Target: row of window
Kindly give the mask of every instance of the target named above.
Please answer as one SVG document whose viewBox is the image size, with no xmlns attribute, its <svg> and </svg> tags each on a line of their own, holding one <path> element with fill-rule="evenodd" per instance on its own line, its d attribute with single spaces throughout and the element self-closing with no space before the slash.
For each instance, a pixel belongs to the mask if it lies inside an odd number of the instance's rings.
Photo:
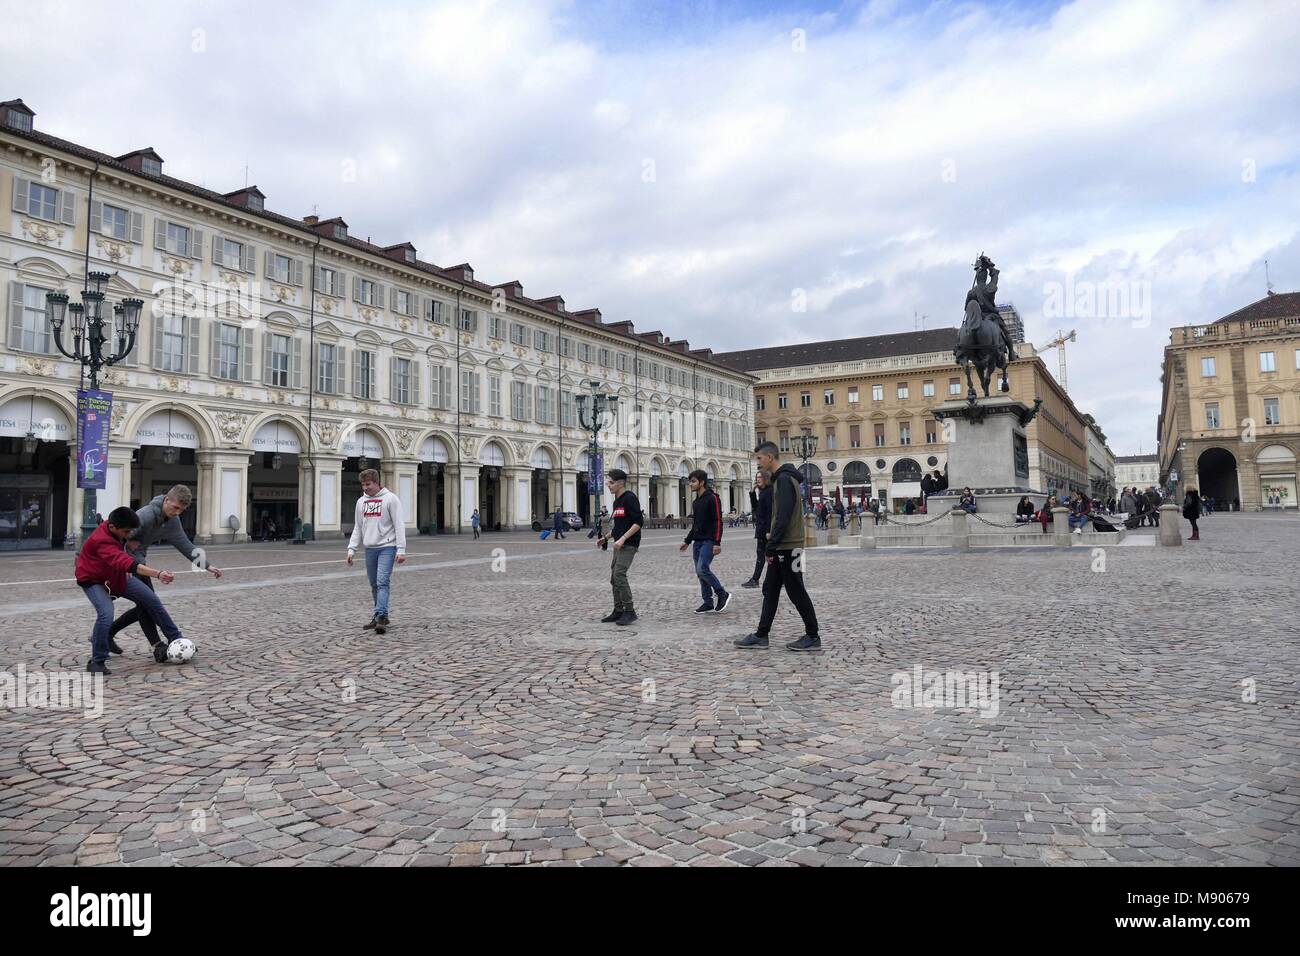
<svg viewBox="0 0 1300 956">
<path fill-rule="evenodd" d="M 829 451 L 840 449 L 838 427 L 831 426 L 826 429 L 820 450 Z M 898 445 L 913 445 L 912 422 L 904 421 L 897 424 Z M 939 444 L 939 428 L 936 420 L 926 420 L 924 424 L 925 444 Z M 862 447 L 862 439 L 861 426 L 857 424 L 848 425 L 848 448 L 856 449 Z M 874 447 L 883 447 L 887 445 L 886 427 L 884 423 L 873 423 L 873 436 Z M 781 430 L 778 435 L 778 446 L 784 452 L 790 451 L 790 434 L 788 430 Z M 802 428 L 801 435 L 810 436 L 813 432 L 808 428 Z M 759 444 L 767 439 L 765 433 L 758 433 Z"/>
<path fill-rule="evenodd" d="M 1277 372 L 1276 352 L 1272 351 L 1260 351 L 1259 356 L 1259 364 L 1261 373 Z M 1215 357 L 1202 357 L 1201 362 L 1201 378 L 1217 378 L 1217 362 Z M 1300 348 L 1296 348 L 1295 353 L 1295 368 L 1300 371 Z"/>
<path fill-rule="evenodd" d="M 1267 426 L 1282 425 L 1282 419 L 1280 405 L 1280 399 L 1276 397 L 1265 397 L 1263 401 L 1264 420 L 1263 424 Z M 1215 402 L 1205 404 L 1205 429 L 1217 429 L 1221 427 L 1220 404 Z"/>
<path fill-rule="evenodd" d="M 836 389 L 826 388 L 823 392 L 823 407 L 832 407 L 836 405 Z M 898 400 L 907 400 L 910 396 L 910 383 L 898 383 L 896 387 L 896 396 Z M 850 386 L 847 391 L 847 401 L 849 405 L 860 404 L 860 392 L 858 386 Z M 881 384 L 872 384 L 872 401 L 880 402 L 885 400 L 885 386 Z M 922 397 L 931 398 L 935 396 L 935 381 L 926 379 L 922 384 Z M 812 391 L 806 390 L 799 393 L 800 408 L 811 408 L 813 403 Z M 959 378 L 950 378 L 948 384 L 948 395 L 961 395 L 961 386 Z M 789 408 L 789 394 L 784 392 L 777 393 L 778 409 L 785 409 Z M 765 396 L 755 396 L 755 410 L 762 411 L 766 408 Z"/>
</svg>

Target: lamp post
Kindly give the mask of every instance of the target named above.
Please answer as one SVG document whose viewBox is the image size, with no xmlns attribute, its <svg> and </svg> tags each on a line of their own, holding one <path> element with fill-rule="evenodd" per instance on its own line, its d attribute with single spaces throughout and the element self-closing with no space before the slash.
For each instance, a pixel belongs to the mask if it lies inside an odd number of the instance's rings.
<svg viewBox="0 0 1300 956">
<path fill-rule="evenodd" d="M 100 370 L 123 360 L 134 349 L 143 303 L 140 298 L 126 298 L 112 308 L 112 321 L 105 317 L 106 302 L 103 288 L 111 277 L 108 273 L 92 272 L 87 274 L 87 286 L 81 293 L 82 303 L 70 303 L 66 293 L 52 292 L 46 295 L 46 314 L 59 352 L 88 370 L 91 390 L 98 391 Z M 84 489 L 83 497 L 82 542 L 95 530 L 96 490 Z M 69 314 L 72 337 L 72 349 L 64 348 L 63 328 Z M 116 348 L 112 347 L 115 332 Z M 110 347 L 105 355 L 105 344 Z"/>
<path fill-rule="evenodd" d="M 599 451 L 599 431 L 609 425 L 605 414 L 616 420 L 619 399 L 617 395 L 600 392 L 600 383 L 593 380 L 588 382 L 590 394 L 578 394 L 576 398 L 579 422 L 591 435 L 588 450 L 588 497 L 589 513 L 586 518 L 594 526 L 598 510 L 597 503 L 603 482 L 603 475 L 596 474 Z"/>
<path fill-rule="evenodd" d="M 806 463 L 817 454 L 817 437 L 809 433 L 796 436 L 791 440 L 791 446 L 794 453 L 802 462 L 801 470 L 804 476 L 804 482 L 807 489 L 807 495 L 806 508 L 811 511 L 812 503 L 811 483 Z"/>
</svg>

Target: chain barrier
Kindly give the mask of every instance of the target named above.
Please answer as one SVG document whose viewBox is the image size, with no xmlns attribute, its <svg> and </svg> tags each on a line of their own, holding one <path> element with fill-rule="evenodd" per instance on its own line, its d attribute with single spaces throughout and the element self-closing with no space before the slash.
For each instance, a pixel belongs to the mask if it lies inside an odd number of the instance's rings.
<svg viewBox="0 0 1300 956">
<path fill-rule="evenodd" d="M 949 512 L 941 512 L 923 521 L 902 522 L 896 520 L 888 514 L 880 515 L 885 524 L 892 524 L 901 528 L 912 528 L 923 527 L 941 520 L 949 516 Z"/>
<path fill-rule="evenodd" d="M 1013 524 L 1001 524 L 990 520 L 976 513 L 972 513 L 971 517 L 989 526 L 1005 530 L 1014 530 L 1031 524 L 1033 522 L 1016 522 Z"/>
</svg>

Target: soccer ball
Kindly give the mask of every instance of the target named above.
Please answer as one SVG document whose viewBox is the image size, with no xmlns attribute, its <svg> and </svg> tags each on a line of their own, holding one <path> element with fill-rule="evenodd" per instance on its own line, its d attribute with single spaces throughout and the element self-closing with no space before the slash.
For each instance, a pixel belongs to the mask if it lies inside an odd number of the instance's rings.
<svg viewBox="0 0 1300 956">
<path fill-rule="evenodd" d="M 166 650 L 166 658 L 168 662 L 178 664 L 188 662 L 195 654 L 195 645 L 188 639 L 180 638 L 168 643 Z"/>
</svg>

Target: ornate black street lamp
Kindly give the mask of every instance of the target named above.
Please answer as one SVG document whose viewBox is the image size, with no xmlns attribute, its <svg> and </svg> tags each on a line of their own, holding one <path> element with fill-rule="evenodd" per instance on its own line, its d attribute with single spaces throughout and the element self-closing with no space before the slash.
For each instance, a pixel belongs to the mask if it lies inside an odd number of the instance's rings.
<svg viewBox="0 0 1300 956">
<path fill-rule="evenodd" d="M 817 440 L 816 436 L 806 432 L 791 439 L 791 446 L 794 453 L 802 462 L 802 469 L 804 477 L 804 482 L 807 489 L 807 499 L 806 506 L 809 511 L 812 506 L 812 498 L 811 483 L 806 463 L 817 454 Z"/>
<path fill-rule="evenodd" d="M 578 394 L 576 398 L 579 422 L 591 435 L 588 448 L 588 487 L 589 523 L 594 526 L 599 510 L 600 490 L 603 486 L 604 475 L 594 475 L 599 454 L 599 432 L 608 426 L 610 420 L 617 420 L 618 396 L 601 392 L 599 383 L 593 380 L 587 383 L 590 387 L 590 394 Z"/>
<path fill-rule="evenodd" d="M 68 294 L 58 292 L 48 293 L 46 297 L 46 313 L 58 351 L 88 370 L 91 390 L 98 390 L 100 370 L 124 360 L 134 348 L 143 304 L 140 298 L 127 298 L 111 308 L 113 321 L 106 319 L 104 287 L 111 277 L 108 273 L 92 272 L 87 275 L 87 286 L 81 293 L 82 303 L 69 303 Z M 95 530 L 96 489 L 84 489 L 83 499 L 82 542 Z M 63 335 L 64 322 L 69 322 L 72 335 L 72 349 L 64 348 Z M 116 348 L 112 345 L 116 335 Z"/>
</svg>

